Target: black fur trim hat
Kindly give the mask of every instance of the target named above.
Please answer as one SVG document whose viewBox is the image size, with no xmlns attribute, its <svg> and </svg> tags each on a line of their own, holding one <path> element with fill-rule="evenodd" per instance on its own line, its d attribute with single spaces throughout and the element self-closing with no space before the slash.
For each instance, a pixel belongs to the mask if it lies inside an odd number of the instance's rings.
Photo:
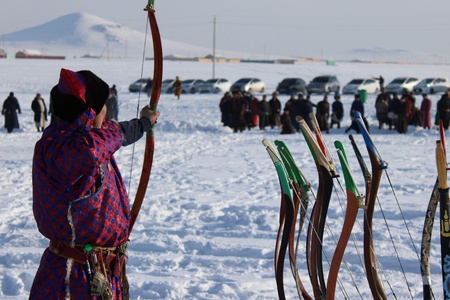
<svg viewBox="0 0 450 300">
<path fill-rule="evenodd" d="M 56 116 L 68 122 L 72 122 L 84 111 L 89 107 L 90 107 L 98 114 L 102 109 L 109 95 L 109 86 L 101 79 L 89 70 L 83 70 L 76 72 L 65 69 L 61 69 L 59 82 L 51 89 L 51 101 L 53 112 Z"/>
</svg>

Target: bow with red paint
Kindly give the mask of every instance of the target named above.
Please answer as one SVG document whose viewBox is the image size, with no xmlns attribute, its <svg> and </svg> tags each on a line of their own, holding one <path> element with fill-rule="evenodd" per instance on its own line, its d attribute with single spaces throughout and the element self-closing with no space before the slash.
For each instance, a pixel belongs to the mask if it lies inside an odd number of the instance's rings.
<svg viewBox="0 0 450 300">
<path fill-rule="evenodd" d="M 163 61 L 162 46 L 160 34 L 156 20 L 153 0 L 150 0 L 144 10 L 148 12 L 148 17 L 152 34 L 154 55 L 154 68 L 152 88 L 150 99 L 150 109 L 156 111 L 161 92 L 162 75 L 163 69 Z M 136 220 L 146 192 L 152 167 L 154 150 L 154 125 L 152 125 L 146 136 L 146 142 L 143 165 L 140 179 L 138 187 L 131 211 L 130 227 L 129 231 L 131 231 Z"/>
</svg>

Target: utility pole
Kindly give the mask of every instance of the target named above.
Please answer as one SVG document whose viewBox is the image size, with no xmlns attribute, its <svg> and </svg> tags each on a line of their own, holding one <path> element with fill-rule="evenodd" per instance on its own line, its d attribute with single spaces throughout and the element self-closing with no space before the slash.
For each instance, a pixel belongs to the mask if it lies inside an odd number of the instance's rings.
<svg viewBox="0 0 450 300">
<path fill-rule="evenodd" d="M 214 16 L 213 23 L 213 59 L 213 64 L 212 78 L 215 78 L 215 72 L 216 54 L 216 16 Z"/>
</svg>

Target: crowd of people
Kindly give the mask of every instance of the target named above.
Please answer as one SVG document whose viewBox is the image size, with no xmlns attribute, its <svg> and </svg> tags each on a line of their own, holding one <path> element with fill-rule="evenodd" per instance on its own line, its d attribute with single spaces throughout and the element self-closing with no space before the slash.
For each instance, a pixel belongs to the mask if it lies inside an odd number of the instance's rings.
<svg viewBox="0 0 450 300">
<path fill-rule="evenodd" d="M 49 115 L 51 124 L 55 122 L 56 118 L 53 113 L 52 101 L 50 100 L 49 110 L 43 97 L 38 92 L 31 103 L 31 109 L 33 112 L 33 117 L 34 123 L 38 132 L 43 132 L 46 127 Z M 15 97 L 14 92 L 10 92 L 9 96 L 4 100 L 2 110 L 2 115 L 4 115 L 4 126 L 7 130 L 8 133 L 12 133 L 14 129 L 20 128 L 18 114 L 21 114 L 21 108 L 18 99 Z M 119 110 L 117 92 L 116 86 L 114 84 L 109 90 L 109 96 L 106 101 L 107 111 L 105 118 L 108 120 L 118 121 L 118 116 Z"/>
<path fill-rule="evenodd" d="M 281 134 L 287 134 L 299 132 L 299 124 L 296 117 L 301 117 L 312 128 L 310 113 L 314 113 L 321 131 L 328 133 L 335 126 L 339 129 L 345 114 L 340 94 L 334 94 L 334 100 L 331 104 L 328 99 L 329 95 L 325 94 L 322 100 L 315 104 L 311 102 L 311 95 L 291 95 L 283 107 L 279 99 L 279 93 L 275 91 L 269 101 L 266 94 L 260 99 L 247 92 L 234 91 L 225 93 L 221 99 L 219 105 L 223 125 L 232 128 L 234 133 L 255 128 L 265 131 L 267 127 L 274 128 L 279 128 Z M 447 130 L 450 123 L 450 90 L 443 94 L 437 104 L 437 112 L 433 123 L 431 116 L 432 102 L 427 94 L 421 94 L 422 99 L 420 105 L 413 93 L 405 93 L 400 96 L 395 93 L 387 93 L 380 82 L 381 92 L 376 96 L 375 105 L 376 116 L 379 129 L 385 128 L 389 130 L 396 130 L 400 133 L 407 133 L 410 125 L 421 126 L 425 129 L 429 129 L 441 119 Z M 345 134 L 353 130 L 359 133 L 359 127 L 355 121 L 354 114 L 359 111 L 368 130 L 369 125 L 365 116 L 365 104 L 361 99 L 360 95 L 356 94 L 350 108 L 349 115 L 352 121 L 350 126 L 346 128 Z"/>
<path fill-rule="evenodd" d="M 257 127 L 261 130 L 266 130 L 267 127 L 274 128 L 280 128 L 280 134 L 288 134 L 299 132 L 299 124 L 296 117 L 301 117 L 308 125 L 312 130 L 312 122 L 310 116 L 316 107 L 315 115 L 321 129 L 325 132 L 329 133 L 331 128 L 335 125 L 340 128 L 344 114 L 344 110 L 338 94 L 334 96 L 334 102 L 330 105 L 328 101 L 328 95 L 325 95 L 323 99 L 316 104 L 312 103 L 310 95 L 304 96 L 301 94 L 291 96 L 283 107 L 279 98 L 279 94 L 277 91 L 273 92 L 270 100 L 267 100 L 267 95 L 263 95 L 260 100 L 250 93 L 235 91 L 232 93 L 226 92 L 220 101 L 221 119 L 223 126 L 229 126 L 235 132 L 240 132 Z M 364 114 L 363 105 L 352 105 L 352 110 L 359 111 Z M 355 96 L 355 101 L 360 101 L 359 96 Z"/>
</svg>

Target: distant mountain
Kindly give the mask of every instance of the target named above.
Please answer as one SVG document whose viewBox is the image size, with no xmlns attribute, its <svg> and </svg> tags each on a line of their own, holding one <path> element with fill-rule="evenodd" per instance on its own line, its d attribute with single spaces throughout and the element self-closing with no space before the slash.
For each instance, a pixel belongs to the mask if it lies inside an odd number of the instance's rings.
<svg viewBox="0 0 450 300">
<path fill-rule="evenodd" d="M 86 13 L 73 13 L 55 19 L 41 25 L 2 35 L 2 44 L 9 55 L 28 49 L 37 50 L 46 55 L 55 55 L 95 57 L 142 57 L 145 38 L 145 33 L 130 28 L 108 20 Z M 388 49 L 380 47 L 363 48 L 333 53 L 322 59 L 330 59 L 351 61 L 400 62 L 424 62 L 441 63 L 446 62 L 443 58 L 437 55 L 422 53 L 417 53 L 401 49 Z M 203 57 L 211 54 L 213 49 L 179 42 L 162 38 L 164 56 L 180 57 Z M 285 56 L 274 54 L 269 57 L 267 55 L 215 49 L 218 56 L 233 58 L 272 59 L 289 58 Z M 148 58 L 152 56 L 150 32 L 147 41 Z M 298 57 L 299 60 L 307 57 Z"/>
<path fill-rule="evenodd" d="M 347 51 L 338 54 L 341 59 L 352 60 L 384 62 L 395 62 L 438 63 L 443 63 L 447 61 L 444 58 L 438 55 L 434 54 L 417 52 L 403 49 L 390 49 L 382 47 L 375 47 L 371 48 L 360 48 Z"/>
<path fill-rule="evenodd" d="M 94 56 L 137 57 L 142 56 L 145 37 L 145 33 L 130 28 L 87 13 L 73 13 L 58 18 L 38 26 L 3 35 L 3 43 L 5 46 L 5 51 L 12 54 L 17 51 L 25 49 L 36 49 L 41 51 L 46 54 L 86 55 L 87 54 Z M 210 49 L 187 44 L 165 39 L 162 40 L 163 44 L 164 54 L 175 54 L 183 56 L 187 55 L 192 56 L 205 56 L 213 51 Z M 152 44 L 150 34 L 147 39 L 147 43 Z"/>
</svg>

